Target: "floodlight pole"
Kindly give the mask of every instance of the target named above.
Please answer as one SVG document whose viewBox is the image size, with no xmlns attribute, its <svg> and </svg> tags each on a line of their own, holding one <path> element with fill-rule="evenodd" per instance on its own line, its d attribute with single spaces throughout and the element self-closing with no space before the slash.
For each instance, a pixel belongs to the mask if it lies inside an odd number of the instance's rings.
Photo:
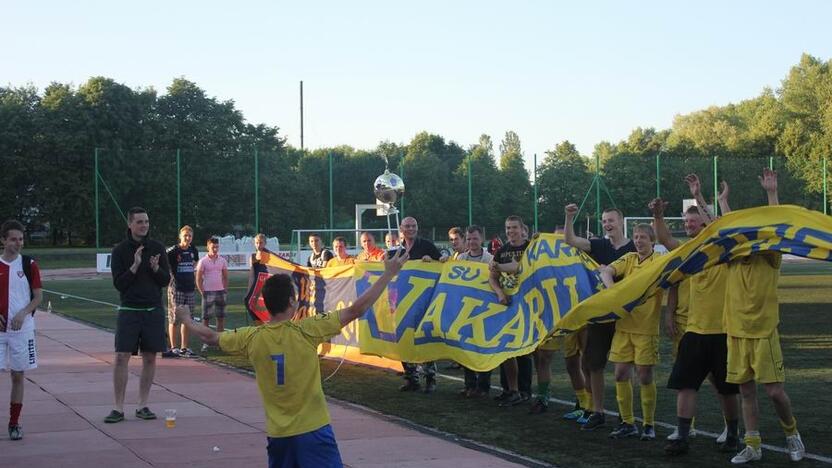
<svg viewBox="0 0 832 468">
<path fill-rule="evenodd" d="M 600 184 L 601 180 L 600 175 L 600 158 L 598 153 L 596 152 L 595 158 L 596 172 L 595 178 L 596 190 L 596 235 L 600 235 L 601 231 L 601 206 L 600 191 L 601 189 Z"/>
<path fill-rule="evenodd" d="M 300 82 L 300 150 L 303 151 L 303 79 Z"/>
<path fill-rule="evenodd" d="M 534 183 L 533 190 L 533 202 L 534 224 L 534 233 L 538 232 L 538 200 L 537 161 L 537 155 L 538 154 L 534 153 L 533 166 Z"/>
<path fill-rule="evenodd" d="M 96 249 L 100 249 L 100 240 L 99 227 L 100 223 L 99 212 L 99 186 L 98 182 L 99 172 L 99 148 L 95 147 L 94 150 L 94 174 L 95 218 L 96 245 Z"/>
<path fill-rule="evenodd" d="M 714 216 L 719 216 L 718 189 L 718 156 L 714 154 L 713 159 L 713 178 L 714 200 Z"/>
<path fill-rule="evenodd" d="M 256 147 L 254 150 L 254 193 L 255 215 L 255 234 L 260 233 L 259 210 L 259 159 L 258 150 Z"/>
<path fill-rule="evenodd" d="M 470 152 L 467 156 L 467 161 L 468 183 L 468 224 L 469 226 L 473 225 L 472 216 L 472 178 L 471 159 Z"/>
<path fill-rule="evenodd" d="M 177 148 L 176 153 L 176 182 L 177 204 L 177 229 L 182 226 L 181 217 L 181 168 L 180 149 Z"/>
</svg>

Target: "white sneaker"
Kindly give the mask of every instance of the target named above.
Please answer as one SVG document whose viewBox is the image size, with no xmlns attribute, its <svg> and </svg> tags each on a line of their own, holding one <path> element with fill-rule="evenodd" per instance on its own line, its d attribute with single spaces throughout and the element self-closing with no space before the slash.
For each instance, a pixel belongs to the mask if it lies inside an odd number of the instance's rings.
<svg viewBox="0 0 832 468">
<path fill-rule="evenodd" d="M 673 433 L 667 436 L 667 440 L 671 441 L 675 440 L 679 440 L 680 438 L 678 427 L 675 427 Z M 688 435 L 688 439 L 697 437 L 696 436 L 696 430 L 693 428 L 691 428 Z"/>
<path fill-rule="evenodd" d="M 722 432 L 717 438 L 715 442 L 717 444 L 721 444 L 725 442 L 727 438 L 728 430 L 727 425 Z"/>
<path fill-rule="evenodd" d="M 731 464 L 744 464 L 753 461 L 757 461 L 761 460 L 762 456 L 762 449 L 760 448 L 756 449 L 746 444 L 745 448 L 731 459 Z"/>
<path fill-rule="evenodd" d="M 207 353 L 207 352 L 209 349 L 209 345 L 205 344 L 202 344 L 201 351 L 201 353 Z"/>
<path fill-rule="evenodd" d="M 801 437 L 798 432 L 798 434 L 793 435 L 786 438 L 790 459 L 795 462 L 800 461 L 804 457 L 805 453 L 805 447 L 802 441 Z"/>
</svg>

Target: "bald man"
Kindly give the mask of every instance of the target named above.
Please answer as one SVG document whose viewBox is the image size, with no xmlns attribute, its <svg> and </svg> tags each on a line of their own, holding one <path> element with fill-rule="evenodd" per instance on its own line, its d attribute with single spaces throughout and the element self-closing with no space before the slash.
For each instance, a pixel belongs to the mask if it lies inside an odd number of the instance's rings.
<svg viewBox="0 0 832 468">
<path fill-rule="evenodd" d="M 400 222 L 401 246 L 409 250 L 409 258 L 418 261 L 439 261 L 441 254 L 432 241 L 418 237 L 418 223 L 414 217 L 406 217 Z M 402 362 L 405 382 L 400 388 L 401 391 L 416 391 L 421 390 L 417 364 L 413 363 Z M 435 362 L 430 361 L 422 364 L 423 373 L 425 378 L 425 393 L 433 393 L 437 387 L 435 378 L 436 368 Z"/>
</svg>

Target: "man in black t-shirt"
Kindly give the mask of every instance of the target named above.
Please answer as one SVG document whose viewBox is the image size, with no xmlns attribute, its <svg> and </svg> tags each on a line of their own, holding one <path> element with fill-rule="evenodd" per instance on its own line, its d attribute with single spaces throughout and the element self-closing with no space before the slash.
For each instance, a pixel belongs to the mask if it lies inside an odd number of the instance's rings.
<svg viewBox="0 0 832 468">
<path fill-rule="evenodd" d="M 177 308 L 187 308 L 193 317 L 195 310 L 195 269 L 199 259 L 198 250 L 192 245 L 193 235 L 193 230 L 190 226 L 186 225 L 179 230 L 179 243 L 167 249 L 166 253 L 170 267 L 171 279 L 168 289 L 168 336 L 170 347 L 170 354 L 163 353 L 163 357 L 170 356 L 196 357 L 195 353 L 189 348 L 188 332 L 185 326 L 176 319 L 175 312 Z M 177 337 L 180 337 L 180 346 L 177 347 Z"/>
<path fill-rule="evenodd" d="M 409 249 L 409 256 L 410 260 L 431 261 L 438 261 L 441 253 L 431 241 L 418 237 L 418 224 L 415 218 L 407 217 L 402 220 L 400 225 L 401 239 L 401 247 Z M 404 373 L 405 384 L 400 387 L 400 391 L 418 391 L 420 387 L 418 369 L 418 365 L 414 363 L 402 362 Z M 422 363 L 422 370 L 425 377 L 425 393 L 433 393 L 436 388 L 436 365 L 434 361 Z M 392 257 L 396 250 L 388 251 L 388 257 Z"/>
<path fill-rule="evenodd" d="M 307 266 L 311 268 L 324 268 L 329 260 L 333 258 L 334 256 L 332 252 L 324 247 L 320 235 L 316 233 L 309 234 L 308 240 L 312 253 L 307 261 Z"/>
<path fill-rule="evenodd" d="M 570 245 L 588 253 L 599 265 L 608 265 L 627 253 L 636 251 L 634 243 L 624 235 L 623 226 L 624 221 L 622 212 L 615 208 L 605 210 L 602 214 L 603 237 L 588 239 L 575 235 L 573 222 L 578 210 L 577 204 L 570 204 L 565 207 L 565 241 Z M 592 411 L 577 420 L 582 424 L 582 430 L 593 430 L 605 424 L 604 401 L 604 373 L 613 336 L 615 332 L 615 322 L 586 326 L 586 342 L 583 354 L 585 369 L 589 370 L 592 401 Z"/>
<path fill-rule="evenodd" d="M 508 241 L 498 249 L 489 268 L 491 272 L 489 282 L 497 295 L 501 303 L 508 304 L 510 300 L 503 290 L 515 287 L 518 281 L 517 273 L 520 261 L 529 242 L 524 232 L 524 224 L 520 216 L 512 215 L 505 219 L 505 231 Z M 529 399 L 531 395 L 532 371 L 532 359 L 530 354 L 515 358 L 511 358 L 502 363 L 500 367 L 500 378 L 503 392 L 495 398 L 501 406 L 513 406 Z"/>
</svg>

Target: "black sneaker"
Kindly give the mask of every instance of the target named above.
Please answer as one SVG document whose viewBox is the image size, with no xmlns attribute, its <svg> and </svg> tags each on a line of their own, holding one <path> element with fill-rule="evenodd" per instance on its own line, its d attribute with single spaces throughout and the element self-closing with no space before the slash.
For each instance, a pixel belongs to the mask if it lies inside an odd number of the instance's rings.
<svg viewBox="0 0 832 468">
<path fill-rule="evenodd" d="M 718 451 L 724 453 L 735 453 L 739 452 L 739 441 L 738 437 L 734 436 L 728 436 L 724 442 L 718 444 Z"/>
<path fill-rule="evenodd" d="M 135 416 L 140 419 L 147 420 L 152 420 L 156 419 L 156 415 L 147 407 L 143 407 L 135 411 Z"/>
<path fill-rule="evenodd" d="M 436 383 L 435 379 L 429 378 L 431 379 L 426 379 L 424 393 L 428 394 L 433 393 L 436 391 Z"/>
<path fill-rule="evenodd" d="M 8 428 L 8 432 L 10 439 L 14 441 L 16 440 L 20 440 L 23 438 L 23 434 L 22 427 L 19 425 L 10 425 Z"/>
<path fill-rule="evenodd" d="M 530 392 L 520 391 L 519 394 L 523 402 L 528 401 L 531 399 L 531 394 Z"/>
<path fill-rule="evenodd" d="M 543 400 L 537 399 L 534 403 L 529 410 L 530 415 L 542 414 L 548 411 L 548 406 Z"/>
<path fill-rule="evenodd" d="M 123 421 L 124 419 L 124 413 L 116 410 L 112 410 L 110 414 L 106 417 L 104 418 L 104 422 L 109 424 L 113 423 L 117 423 Z"/>
<path fill-rule="evenodd" d="M 596 412 L 592 412 L 586 422 L 581 427 L 581 431 L 592 431 L 600 427 L 605 426 L 605 414 Z"/>
<path fill-rule="evenodd" d="M 411 380 L 407 380 L 406 383 L 399 387 L 399 390 L 403 392 L 414 391 L 418 391 L 421 387 L 419 383 Z"/>
<path fill-rule="evenodd" d="M 633 424 L 625 423 L 621 423 L 618 427 L 609 434 L 609 438 L 614 439 L 620 439 L 632 437 L 638 437 L 639 433 L 638 428 Z"/>
<path fill-rule="evenodd" d="M 499 403 L 498 407 L 511 407 L 519 404 L 523 402 L 522 398 L 518 392 L 511 392 L 508 396 Z"/>
<path fill-rule="evenodd" d="M 689 449 L 689 441 L 680 439 L 675 439 L 670 441 L 665 445 L 664 450 L 665 454 L 669 456 L 679 456 L 688 453 Z"/>
<path fill-rule="evenodd" d="M 511 395 L 511 392 L 503 390 L 500 394 L 496 395 L 493 399 L 494 401 L 501 402 Z"/>
</svg>

